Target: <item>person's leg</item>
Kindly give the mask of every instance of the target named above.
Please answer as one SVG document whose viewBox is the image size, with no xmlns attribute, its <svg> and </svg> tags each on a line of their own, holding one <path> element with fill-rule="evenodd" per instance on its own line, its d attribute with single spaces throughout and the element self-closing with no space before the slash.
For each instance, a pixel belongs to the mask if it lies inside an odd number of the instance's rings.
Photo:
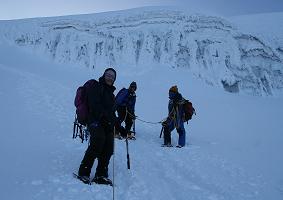
<svg viewBox="0 0 283 200">
<path fill-rule="evenodd" d="M 102 153 L 101 154 L 98 158 L 98 165 L 97 165 L 95 177 L 99 177 L 102 176 L 108 178 L 108 167 L 112 154 L 113 156 L 114 146 L 113 129 L 112 129 L 108 127 L 108 128 L 105 129 L 105 141 Z"/>
<path fill-rule="evenodd" d="M 171 145 L 171 132 L 174 128 L 174 124 L 173 121 L 169 122 L 164 128 L 164 145 Z"/>
<path fill-rule="evenodd" d="M 98 164 L 96 170 L 95 176 L 92 182 L 94 182 L 98 184 L 105 184 L 112 185 L 112 181 L 108 178 L 108 167 L 110 159 L 113 153 L 114 147 L 114 141 L 113 134 L 113 130 L 107 129 L 109 130 L 105 130 L 106 132 L 106 138 L 103 151 L 101 155 L 98 158 Z"/>
<path fill-rule="evenodd" d="M 122 137 L 126 137 L 127 135 L 125 128 L 122 125 L 123 121 L 125 120 L 126 114 L 126 108 L 124 107 L 118 106 L 117 110 L 118 116 L 118 120 L 115 125 L 116 131 L 118 131 Z"/>
<path fill-rule="evenodd" d="M 129 134 L 133 124 L 133 120 L 131 116 L 128 114 L 127 115 L 125 121 L 125 127 L 127 134 Z"/>
<path fill-rule="evenodd" d="M 102 152 L 105 141 L 105 136 L 104 131 L 100 125 L 98 125 L 90 127 L 90 143 L 86 151 L 83 159 L 81 162 L 81 163 L 78 174 L 80 176 L 88 176 L 89 178 L 91 171 L 91 169 L 93 165 L 95 158 L 99 157 L 99 156 L 101 153 Z"/>
<path fill-rule="evenodd" d="M 182 125 L 181 123 L 179 129 L 177 129 L 178 135 L 179 133 L 178 145 L 182 147 L 185 146 L 186 142 L 186 134 L 184 126 L 183 122 Z"/>
<path fill-rule="evenodd" d="M 95 177 L 104 177 L 108 178 L 108 168 L 109 162 L 111 158 L 112 155 L 108 155 L 104 154 L 105 155 L 101 155 L 98 159 L 98 164 L 96 170 Z"/>
</svg>

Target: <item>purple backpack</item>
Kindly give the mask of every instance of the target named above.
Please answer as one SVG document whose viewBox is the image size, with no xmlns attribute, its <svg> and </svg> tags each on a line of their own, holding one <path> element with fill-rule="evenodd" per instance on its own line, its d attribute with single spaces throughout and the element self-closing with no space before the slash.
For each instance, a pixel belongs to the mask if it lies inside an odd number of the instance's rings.
<svg viewBox="0 0 283 200">
<path fill-rule="evenodd" d="M 78 122 L 83 125 L 86 125 L 87 123 L 88 116 L 89 112 L 88 106 L 87 89 L 97 83 L 97 81 L 93 79 L 92 79 L 88 81 L 84 84 L 85 85 L 79 87 L 77 90 L 74 102 L 76 109 L 76 113 Z"/>
</svg>

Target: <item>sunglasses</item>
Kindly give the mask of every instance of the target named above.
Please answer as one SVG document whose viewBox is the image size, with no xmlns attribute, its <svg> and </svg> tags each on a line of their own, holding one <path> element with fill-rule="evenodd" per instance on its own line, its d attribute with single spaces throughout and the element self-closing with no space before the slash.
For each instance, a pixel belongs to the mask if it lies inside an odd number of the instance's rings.
<svg viewBox="0 0 283 200">
<path fill-rule="evenodd" d="M 137 88 L 134 86 L 129 87 L 134 90 L 135 92 Z"/>
</svg>

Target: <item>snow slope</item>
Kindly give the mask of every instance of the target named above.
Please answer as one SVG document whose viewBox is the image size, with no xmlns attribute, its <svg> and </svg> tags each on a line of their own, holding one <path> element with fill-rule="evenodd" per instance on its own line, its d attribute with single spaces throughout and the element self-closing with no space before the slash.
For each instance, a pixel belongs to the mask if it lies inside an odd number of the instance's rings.
<svg viewBox="0 0 283 200">
<path fill-rule="evenodd" d="M 162 141 L 159 136 L 161 126 L 136 122 L 137 140 L 129 143 L 131 170 L 127 170 L 125 141 L 115 141 L 115 158 L 112 157 L 109 172 L 112 179 L 114 165 L 115 199 L 127 200 L 140 199 L 157 199 L 184 200 L 195 199 L 224 200 L 253 199 L 262 200 L 283 198 L 283 162 L 281 157 L 283 137 L 281 128 L 283 109 L 282 98 L 263 98 L 225 93 L 220 89 L 202 83 L 184 69 L 177 70 L 156 65 L 149 70 L 136 72 L 129 66 L 116 68 L 118 75 L 116 85 L 118 89 L 126 86 L 133 80 L 138 82 L 136 114 L 143 120 L 157 122 L 166 116 L 168 99 L 167 95 L 169 86 L 178 84 L 180 92 L 194 103 L 198 114 L 186 125 L 187 143 L 185 148 L 161 148 Z M 76 172 L 87 145 L 72 139 L 72 125 L 74 114 L 73 100 L 76 88 L 91 77 L 98 78 L 105 67 L 99 67 L 95 70 L 79 67 L 74 64 L 62 65 L 55 64 L 43 57 L 22 51 L 23 50 L 0 41 L 0 113 L 1 129 L 0 152 L 1 161 L 0 198 L 12 200 L 21 199 L 60 200 L 112 199 L 112 188 L 107 186 L 85 185 L 72 178 L 72 172 Z M 177 143 L 177 133 L 173 132 L 173 145 Z"/>
<path fill-rule="evenodd" d="M 112 65 L 124 68 L 130 67 L 133 71 L 141 73 L 151 70 L 154 66 L 159 65 L 165 68 L 171 67 L 177 70 L 185 69 L 191 74 L 206 83 L 233 93 L 240 93 L 265 96 L 274 95 L 283 88 L 283 55 L 279 47 L 260 38 L 255 34 L 250 34 L 238 29 L 229 21 L 219 17 L 196 14 L 169 8 L 150 8 L 134 9 L 123 11 L 84 15 L 5 21 L 0 21 L 0 36 L 11 43 L 19 45 L 39 54 L 43 54 L 50 59 L 62 64 L 74 64 L 96 69 L 100 66 Z M 282 34 L 281 30 L 278 34 Z"/>
</svg>

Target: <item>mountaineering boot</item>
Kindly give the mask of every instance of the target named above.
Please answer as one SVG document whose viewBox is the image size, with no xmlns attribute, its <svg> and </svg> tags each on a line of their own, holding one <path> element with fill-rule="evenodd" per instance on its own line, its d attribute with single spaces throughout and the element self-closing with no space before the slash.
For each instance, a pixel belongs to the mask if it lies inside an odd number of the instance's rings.
<svg viewBox="0 0 283 200">
<path fill-rule="evenodd" d="M 166 144 L 162 144 L 161 147 L 172 147 L 174 146 L 170 143 Z"/>
<path fill-rule="evenodd" d="M 91 184 L 89 177 L 90 176 L 81 176 L 74 173 L 73 172 L 73 176 L 79 180 L 86 184 Z"/>
<path fill-rule="evenodd" d="M 86 184 L 90 184 L 90 180 L 88 176 L 78 176 L 78 179 L 82 181 L 82 182 Z"/>
<path fill-rule="evenodd" d="M 114 138 L 115 137 L 117 139 L 122 140 L 124 138 L 119 134 L 115 134 Z"/>
<path fill-rule="evenodd" d="M 127 139 L 133 140 L 137 139 L 136 138 L 131 132 L 127 134 Z"/>
<path fill-rule="evenodd" d="M 92 181 L 93 182 L 97 184 L 101 184 L 113 186 L 113 185 L 112 181 L 108 178 L 103 176 L 98 176 L 100 177 L 94 177 Z"/>
</svg>

